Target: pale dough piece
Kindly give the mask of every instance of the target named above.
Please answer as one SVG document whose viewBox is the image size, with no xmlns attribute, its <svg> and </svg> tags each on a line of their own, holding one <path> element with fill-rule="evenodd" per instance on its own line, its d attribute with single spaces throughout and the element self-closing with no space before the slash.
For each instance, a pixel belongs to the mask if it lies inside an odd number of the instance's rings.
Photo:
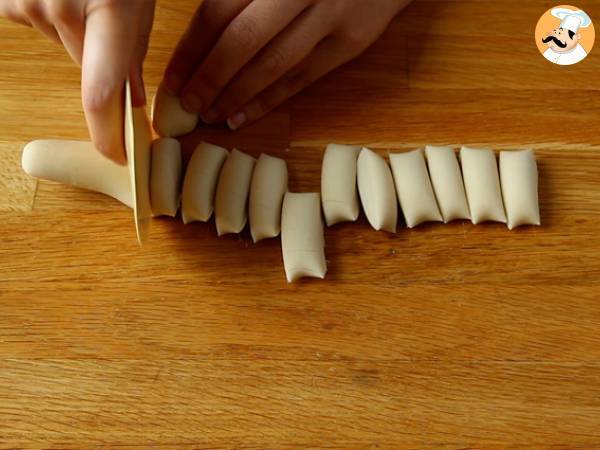
<svg viewBox="0 0 600 450">
<path fill-rule="evenodd" d="M 219 179 L 217 187 L 215 203 L 215 211 L 217 232 L 219 236 L 234 233 L 240 233 L 243 229 L 247 222 L 248 210 L 248 199 L 253 170 L 256 160 L 249 155 L 234 149 L 229 155 L 223 166 Z"/>
<path fill-rule="evenodd" d="M 372 226 L 376 230 L 384 230 L 390 232 L 396 232 L 398 209 L 393 178 L 388 164 L 381 156 L 367 148 L 363 148 L 359 154 L 357 166 L 357 181 L 361 202 L 367 218 Z"/>
<path fill-rule="evenodd" d="M 521 225 L 541 225 L 538 194 L 538 172 L 535 155 L 532 149 L 521 151 L 500 151 L 500 172 L 502 191 L 508 222 L 509 230 Z"/>
<path fill-rule="evenodd" d="M 321 213 L 320 195 L 316 193 L 293 193 L 287 192 L 283 200 L 281 237 L 283 258 L 287 281 L 291 283 L 303 277 L 325 278 L 327 267 L 324 248 L 325 248 L 324 229 Z"/>
<path fill-rule="evenodd" d="M 186 111 L 181 104 L 180 98 L 167 93 L 163 87 L 160 85 L 153 100 L 152 113 L 153 128 L 161 137 L 175 137 L 187 134 L 194 130 L 198 123 L 199 115 Z"/>
<path fill-rule="evenodd" d="M 466 147 L 462 147 L 460 154 L 463 175 L 471 216 L 472 223 L 477 224 L 486 221 L 493 221 L 506 223 L 506 217 L 503 204 L 498 172 L 498 168 L 495 155 L 493 151 L 488 149 L 475 149 Z"/>
<path fill-rule="evenodd" d="M 153 216 L 175 216 L 179 207 L 181 196 L 182 159 L 180 142 L 172 138 L 161 138 L 154 141 L 152 147 L 151 174 L 150 178 L 151 198 L 151 203 Z"/>
<path fill-rule="evenodd" d="M 456 155 L 453 149 L 449 147 L 426 146 L 426 154 L 430 178 L 441 213 L 445 223 L 449 222 L 456 219 L 471 219 L 470 213 L 461 172 Z"/>
<path fill-rule="evenodd" d="M 22 166 L 25 172 L 32 176 L 102 193 L 116 199 L 133 209 L 132 188 L 128 166 L 118 164 L 99 153 L 91 142 L 60 140 L 37 140 L 27 144 L 24 148 L 22 156 Z"/>
<path fill-rule="evenodd" d="M 402 153 L 395 153 L 389 155 L 392 172 L 400 205 L 408 227 L 412 228 L 424 222 L 433 221 L 441 221 L 443 220 L 434 195 L 422 150 L 418 149 L 413 151 Z"/>
<path fill-rule="evenodd" d="M 224 148 L 214 145 L 202 142 L 196 148 L 191 158 L 188 163 L 183 184 L 182 205 L 182 221 L 186 224 L 196 221 L 200 221 L 204 222 L 208 221 L 213 213 L 216 187 L 223 165 L 228 156 L 229 152 Z"/>
<path fill-rule="evenodd" d="M 323 210 L 327 225 L 331 226 L 337 223 L 349 221 L 353 222 L 357 220 L 359 215 L 359 203 L 357 189 L 357 159 L 362 147 L 345 145 L 329 144 L 324 154 L 322 165 L 321 182 L 321 190 Z"/>
<path fill-rule="evenodd" d="M 269 156 L 265 154 L 261 154 L 256 163 L 252 177 L 250 192 L 249 208 L 250 228 L 253 241 L 256 243 L 263 239 L 275 237 L 279 235 L 281 228 L 281 215 L 283 198 L 288 189 L 288 172 L 286 162 L 282 159 Z"/>
</svg>

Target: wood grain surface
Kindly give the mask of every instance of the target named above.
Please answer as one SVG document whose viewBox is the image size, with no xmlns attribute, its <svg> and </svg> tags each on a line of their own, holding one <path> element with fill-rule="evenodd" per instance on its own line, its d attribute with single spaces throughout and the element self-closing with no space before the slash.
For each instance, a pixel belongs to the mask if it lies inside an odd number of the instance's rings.
<svg viewBox="0 0 600 450">
<path fill-rule="evenodd" d="M 107 197 L 28 177 L 19 169 L 22 145 L 36 138 L 88 138 L 79 98 L 79 74 L 62 49 L 25 28 L 0 21 L 0 449 L 207 449 L 600 448 L 600 49 L 574 68 L 553 66 L 539 55 L 533 39 L 537 18 L 554 3 L 543 0 L 415 0 L 363 56 L 334 72 L 254 126 L 233 134 L 218 126 L 183 139 L 187 154 L 200 139 L 257 154 L 264 151 L 289 161 L 291 190 L 318 191 L 322 153 L 327 142 L 367 144 L 382 152 L 431 144 L 488 146 L 497 149 L 535 148 L 539 159 L 542 226 L 509 231 L 501 224 L 472 225 L 466 222 L 426 225 L 392 234 L 372 232 L 363 216 L 358 222 L 327 229 L 328 278 L 286 285 L 278 239 L 252 245 L 249 233 L 217 239 L 213 223 L 186 225 L 177 220 L 155 219 L 149 244 L 138 248 L 130 210 Z M 146 71 L 149 92 L 153 94 L 169 55 L 197 2 L 164 0 L 159 3 Z M 578 5 L 600 18 L 600 0 L 581 0 Z"/>
</svg>

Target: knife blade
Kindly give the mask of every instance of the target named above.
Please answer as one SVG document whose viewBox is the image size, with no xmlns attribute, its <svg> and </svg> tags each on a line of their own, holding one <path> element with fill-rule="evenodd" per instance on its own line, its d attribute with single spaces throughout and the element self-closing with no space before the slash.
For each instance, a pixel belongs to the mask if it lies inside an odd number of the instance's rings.
<svg viewBox="0 0 600 450">
<path fill-rule="evenodd" d="M 124 121 L 125 146 L 131 182 L 133 202 L 134 218 L 138 242 L 141 246 L 148 238 L 152 214 L 151 210 L 149 188 L 152 134 L 149 120 L 144 107 L 133 107 L 130 83 L 127 79 L 125 90 Z"/>
</svg>

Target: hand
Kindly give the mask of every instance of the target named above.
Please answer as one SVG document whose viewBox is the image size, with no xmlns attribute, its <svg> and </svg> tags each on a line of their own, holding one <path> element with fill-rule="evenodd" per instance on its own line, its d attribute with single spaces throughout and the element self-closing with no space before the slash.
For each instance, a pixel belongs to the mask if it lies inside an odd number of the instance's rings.
<svg viewBox="0 0 600 450">
<path fill-rule="evenodd" d="M 391 20 L 411 0 L 204 0 L 175 51 L 166 70 L 163 85 L 169 93 L 181 96 L 183 107 L 192 112 L 198 112 L 207 124 L 225 120 L 232 130 L 253 122 L 328 72 L 360 54 L 382 34 Z"/>
<path fill-rule="evenodd" d="M 131 81 L 134 106 L 142 106 L 146 102 L 142 74 L 142 66 L 146 53 L 154 14 L 155 0 L 0 0 L 0 15 L 19 23 L 33 27 L 52 39 L 63 45 L 74 61 L 82 67 L 82 102 L 91 137 L 96 147 L 104 154 L 115 161 L 124 164 L 126 160 L 123 138 L 123 89 L 127 76 Z"/>
</svg>

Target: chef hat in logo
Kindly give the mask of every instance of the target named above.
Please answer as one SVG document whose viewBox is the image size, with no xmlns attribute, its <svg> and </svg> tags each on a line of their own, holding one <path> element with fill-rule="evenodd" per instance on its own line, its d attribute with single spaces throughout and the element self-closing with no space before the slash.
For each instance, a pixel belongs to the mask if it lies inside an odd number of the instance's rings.
<svg viewBox="0 0 600 450">
<path fill-rule="evenodd" d="M 554 8 L 551 12 L 552 15 L 562 21 L 560 27 L 561 28 L 572 31 L 573 33 L 577 33 L 580 28 L 586 28 L 590 26 L 592 22 L 591 18 L 582 10 L 572 10 L 568 8 Z"/>
</svg>

